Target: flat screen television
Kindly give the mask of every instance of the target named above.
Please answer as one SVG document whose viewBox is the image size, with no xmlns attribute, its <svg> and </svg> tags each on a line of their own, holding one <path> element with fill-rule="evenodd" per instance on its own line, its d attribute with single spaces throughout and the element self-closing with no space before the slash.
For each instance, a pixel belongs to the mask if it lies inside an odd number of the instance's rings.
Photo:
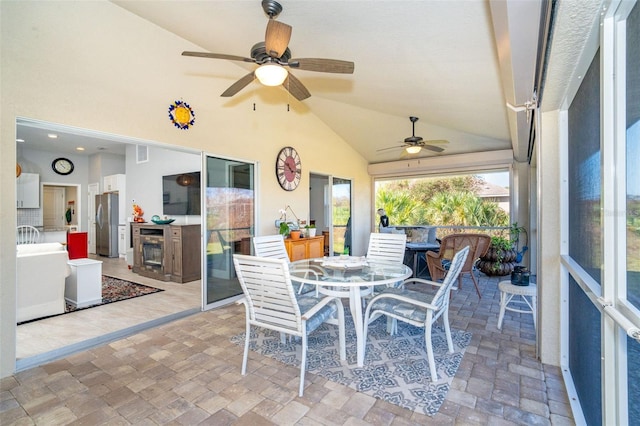
<svg viewBox="0 0 640 426">
<path fill-rule="evenodd" d="M 180 215 L 201 215 L 200 196 L 201 196 L 200 175 L 200 171 L 190 172 L 163 176 L 163 215 L 169 216 Z"/>
</svg>

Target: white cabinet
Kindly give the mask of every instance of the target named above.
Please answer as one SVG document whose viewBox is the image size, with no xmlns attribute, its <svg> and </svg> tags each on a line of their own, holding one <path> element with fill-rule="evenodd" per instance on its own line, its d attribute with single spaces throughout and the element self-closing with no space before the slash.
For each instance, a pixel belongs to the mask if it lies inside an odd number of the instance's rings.
<svg viewBox="0 0 640 426">
<path fill-rule="evenodd" d="M 128 207 L 132 205 L 127 202 L 125 189 L 126 189 L 126 174 L 116 174 L 114 175 L 105 176 L 103 180 L 104 184 L 104 188 L 103 192 L 119 192 L 118 203 L 119 207 L 118 214 L 118 224 L 126 224 L 126 218 Z"/>
<path fill-rule="evenodd" d="M 126 256 L 126 233 L 127 225 L 119 225 L 118 228 L 118 253 L 120 258 L 125 258 Z"/>
<path fill-rule="evenodd" d="M 39 175 L 35 173 L 22 173 L 17 179 L 17 208 L 40 208 L 40 188 Z"/>
<path fill-rule="evenodd" d="M 78 308 L 81 308 L 102 303 L 102 261 L 90 259 L 76 259 L 67 261 L 71 270 L 71 274 L 65 279 L 65 299 Z"/>
<path fill-rule="evenodd" d="M 125 191 L 126 175 L 122 174 L 114 174 L 116 175 L 105 176 L 103 180 L 104 189 L 103 192 L 108 192 Z"/>
</svg>

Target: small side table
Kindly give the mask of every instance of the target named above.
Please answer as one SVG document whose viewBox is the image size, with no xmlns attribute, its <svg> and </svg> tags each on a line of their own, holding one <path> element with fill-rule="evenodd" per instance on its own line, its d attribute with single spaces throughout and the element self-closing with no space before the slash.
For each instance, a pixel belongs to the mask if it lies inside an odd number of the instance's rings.
<svg viewBox="0 0 640 426">
<path fill-rule="evenodd" d="M 65 300 L 79 308 L 102 303 L 102 261 L 85 258 L 77 259 L 69 260 L 68 263 L 71 269 L 71 274 L 66 278 L 65 289 Z"/>
<path fill-rule="evenodd" d="M 509 281 L 501 281 L 498 285 L 500 292 L 500 310 L 497 328 L 501 330 L 504 316 L 506 310 L 521 313 L 531 313 L 533 318 L 534 328 L 535 330 L 536 326 L 537 288 L 535 284 L 530 284 L 527 286 L 520 286 L 514 285 Z M 523 307 L 522 309 L 508 306 L 510 303 L 522 305 L 526 305 L 529 309 Z M 520 296 L 520 299 L 512 300 L 514 296 Z"/>
</svg>

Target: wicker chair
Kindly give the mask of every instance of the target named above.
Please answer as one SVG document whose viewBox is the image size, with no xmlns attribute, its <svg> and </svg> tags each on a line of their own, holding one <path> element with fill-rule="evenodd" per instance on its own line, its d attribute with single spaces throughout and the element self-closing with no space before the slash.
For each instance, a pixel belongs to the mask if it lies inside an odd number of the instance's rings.
<svg viewBox="0 0 640 426">
<path fill-rule="evenodd" d="M 444 278 L 447 272 L 449 262 L 442 262 L 451 260 L 456 252 L 466 246 L 470 248 L 469 253 L 458 277 L 458 285 L 461 289 L 463 274 L 470 274 L 479 298 L 481 298 L 481 294 L 478 285 L 478 283 L 473 273 L 473 268 L 477 259 L 485 255 L 489 248 L 491 241 L 489 234 L 467 233 L 449 234 L 442 238 L 439 251 L 437 252 L 427 252 L 426 261 L 432 281 L 438 281 Z"/>
<path fill-rule="evenodd" d="M 241 374 L 246 374 L 251 326 L 262 327 L 300 338 L 302 347 L 300 374 L 299 396 L 303 396 L 308 334 L 325 322 L 337 325 L 339 334 L 340 360 L 346 361 L 344 310 L 340 299 L 333 297 L 318 298 L 311 293 L 296 297 L 291 281 L 287 260 L 264 258 L 235 254 L 233 258 L 237 275 L 245 296 L 240 302 L 246 306 L 246 335 Z"/>
</svg>

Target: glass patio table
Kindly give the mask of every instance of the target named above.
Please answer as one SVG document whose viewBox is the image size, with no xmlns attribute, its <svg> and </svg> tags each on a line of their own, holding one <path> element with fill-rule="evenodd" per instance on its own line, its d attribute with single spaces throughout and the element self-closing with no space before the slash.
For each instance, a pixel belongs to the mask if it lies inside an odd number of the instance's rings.
<svg viewBox="0 0 640 426">
<path fill-rule="evenodd" d="M 318 292 L 325 295 L 349 298 L 350 309 L 354 322 L 356 334 L 357 360 L 357 365 L 362 368 L 364 361 L 364 328 L 362 306 L 362 297 L 372 294 L 374 286 L 393 284 L 403 280 L 411 276 L 413 272 L 408 266 L 400 263 L 388 263 L 368 260 L 364 257 L 342 256 L 329 257 L 299 260 L 291 263 L 290 274 L 292 280 L 301 283 L 316 286 Z M 309 270 L 319 271 L 309 275 Z"/>
</svg>

